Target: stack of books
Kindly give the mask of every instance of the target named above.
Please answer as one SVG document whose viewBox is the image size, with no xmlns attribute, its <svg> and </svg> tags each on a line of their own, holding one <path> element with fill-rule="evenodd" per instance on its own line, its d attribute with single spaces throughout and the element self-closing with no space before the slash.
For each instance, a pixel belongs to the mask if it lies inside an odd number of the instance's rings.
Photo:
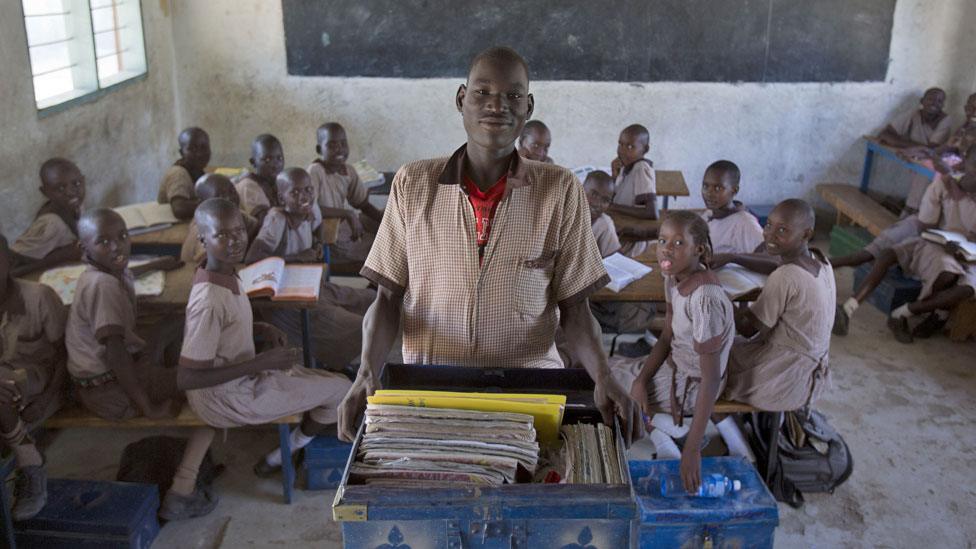
<svg viewBox="0 0 976 549">
<path fill-rule="evenodd" d="M 535 472 L 539 457 L 539 447 L 532 415 L 518 413 L 419 407 L 371 403 L 366 406 L 365 432 L 359 445 L 356 460 L 349 469 L 350 481 L 373 485 L 419 488 L 496 486 L 517 481 L 517 477 L 525 478 Z"/>
<path fill-rule="evenodd" d="M 614 435 L 611 428 L 603 424 L 581 424 L 562 426 L 561 434 L 564 440 L 564 457 L 566 461 L 568 474 L 564 482 L 571 483 L 622 484 L 624 480 Z"/>
</svg>

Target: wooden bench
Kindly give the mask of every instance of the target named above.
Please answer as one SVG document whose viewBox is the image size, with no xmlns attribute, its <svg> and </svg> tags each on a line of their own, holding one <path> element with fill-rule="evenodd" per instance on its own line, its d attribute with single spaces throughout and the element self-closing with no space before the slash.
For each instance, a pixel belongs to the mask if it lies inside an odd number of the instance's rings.
<svg viewBox="0 0 976 549">
<path fill-rule="evenodd" d="M 817 190 L 824 200 L 834 207 L 837 211 L 837 224 L 848 224 L 852 223 L 865 228 L 875 237 L 885 229 L 897 221 L 897 216 L 863 193 L 855 186 L 844 184 L 825 183 L 816 186 Z"/>
<path fill-rule="evenodd" d="M 185 405 L 176 417 L 159 419 L 139 417 L 123 421 L 114 421 L 101 418 L 92 414 L 78 405 L 68 405 L 47 419 L 43 424 L 44 428 L 53 429 L 82 428 L 108 429 L 131 429 L 204 427 L 208 426 L 190 409 L 189 405 Z M 283 455 L 290 455 L 290 425 L 300 423 L 301 415 L 293 415 L 280 418 L 270 423 L 278 426 L 279 442 Z M 285 504 L 290 504 L 292 500 L 294 482 L 296 474 L 291 459 L 282 459 L 282 487 Z"/>
</svg>

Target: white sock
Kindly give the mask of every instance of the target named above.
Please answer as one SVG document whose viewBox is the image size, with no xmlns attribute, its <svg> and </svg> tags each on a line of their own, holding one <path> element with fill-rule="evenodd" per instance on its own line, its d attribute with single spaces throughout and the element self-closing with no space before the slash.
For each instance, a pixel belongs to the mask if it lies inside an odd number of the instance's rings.
<svg viewBox="0 0 976 549">
<path fill-rule="evenodd" d="M 651 330 L 646 330 L 642 338 L 652 347 L 655 345 L 658 340 L 650 331 Z"/>
<path fill-rule="evenodd" d="M 907 303 L 900 306 L 891 312 L 891 318 L 897 319 L 910 317 L 913 315 L 909 310 Z"/>
<path fill-rule="evenodd" d="M 734 420 L 733 417 L 729 416 L 717 423 L 716 427 L 724 440 L 731 456 L 738 456 L 745 457 L 751 462 L 756 462 L 755 457 L 750 447 L 743 434 Z"/>
<path fill-rule="evenodd" d="M 651 425 L 657 430 L 661 430 L 671 438 L 682 438 L 688 433 L 690 426 L 690 421 L 686 421 L 683 426 L 680 427 L 675 424 L 670 414 L 658 413 L 652 417 Z"/>
<path fill-rule="evenodd" d="M 935 313 L 936 317 L 941 320 L 947 320 L 949 317 L 949 311 L 941 310 L 936 310 Z"/>
<path fill-rule="evenodd" d="M 681 453 L 673 439 L 659 429 L 654 429 L 650 435 L 650 440 L 655 444 L 656 458 L 670 460 L 681 458 Z"/>
<path fill-rule="evenodd" d="M 854 297 L 849 298 L 843 303 L 842 308 L 846 314 L 850 317 L 852 316 L 859 306 L 859 303 Z"/>
<path fill-rule="evenodd" d="M 304 434 L 299 426 L 292 431 L 289 437 L 291 453 L 293 454 L 310 443 L 314 438 L 314 436 L 309 436 Z M 281 447 L 268 454 L 265 459 L 269 466 L 280 466 L 282 463 Z"/>
</svg>

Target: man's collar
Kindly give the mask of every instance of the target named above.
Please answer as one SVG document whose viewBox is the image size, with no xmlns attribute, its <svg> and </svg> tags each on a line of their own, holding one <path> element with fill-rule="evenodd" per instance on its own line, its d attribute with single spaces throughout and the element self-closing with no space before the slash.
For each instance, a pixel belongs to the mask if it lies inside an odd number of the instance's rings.
<svg viewBox="0 0 976 549">
<path fill-rule="evenodd" d="M 230 275 L 208 270 L 200 266 L 196 271 L 193 278 L 192 285 L 200 283 L 210 283 L 227 289 L 235 295 L 240 295 L 239 278 L 236 273 Z"/>
<path fill-rule="evenodd" d="M 449 159 L 438 179 L 438 184 L 449 185 L 461 185 L 464 180 L 463 168 L 466 157 L 466 143 L 456 150 Z M 517 150 L 513 150 L 509 162 L 509 169 L 507 175 L 507 188 L 514 189 L 532 184 L 532 176 L 528 171 L 525 163 L 518 154 Z"/>
</svg>

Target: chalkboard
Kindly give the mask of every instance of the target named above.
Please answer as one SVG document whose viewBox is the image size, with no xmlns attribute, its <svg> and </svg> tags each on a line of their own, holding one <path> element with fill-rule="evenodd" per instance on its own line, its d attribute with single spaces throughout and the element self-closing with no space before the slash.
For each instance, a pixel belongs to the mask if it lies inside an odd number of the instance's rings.
<svg viewBox="0 0 976 549">
<path fill-rule="evenodd" d="M 532 80 L 755 82 L 855 82 L 884 80 L 887 72 L 895 0 L 540 0 L 477 2 L 463 0 L 282 0 L 288 72 L 293 75 L 420 78 L 437 77 L 465 77 L 471 57 L 490 45 L 511 45 L 529 61 Z"/>
</svg>

